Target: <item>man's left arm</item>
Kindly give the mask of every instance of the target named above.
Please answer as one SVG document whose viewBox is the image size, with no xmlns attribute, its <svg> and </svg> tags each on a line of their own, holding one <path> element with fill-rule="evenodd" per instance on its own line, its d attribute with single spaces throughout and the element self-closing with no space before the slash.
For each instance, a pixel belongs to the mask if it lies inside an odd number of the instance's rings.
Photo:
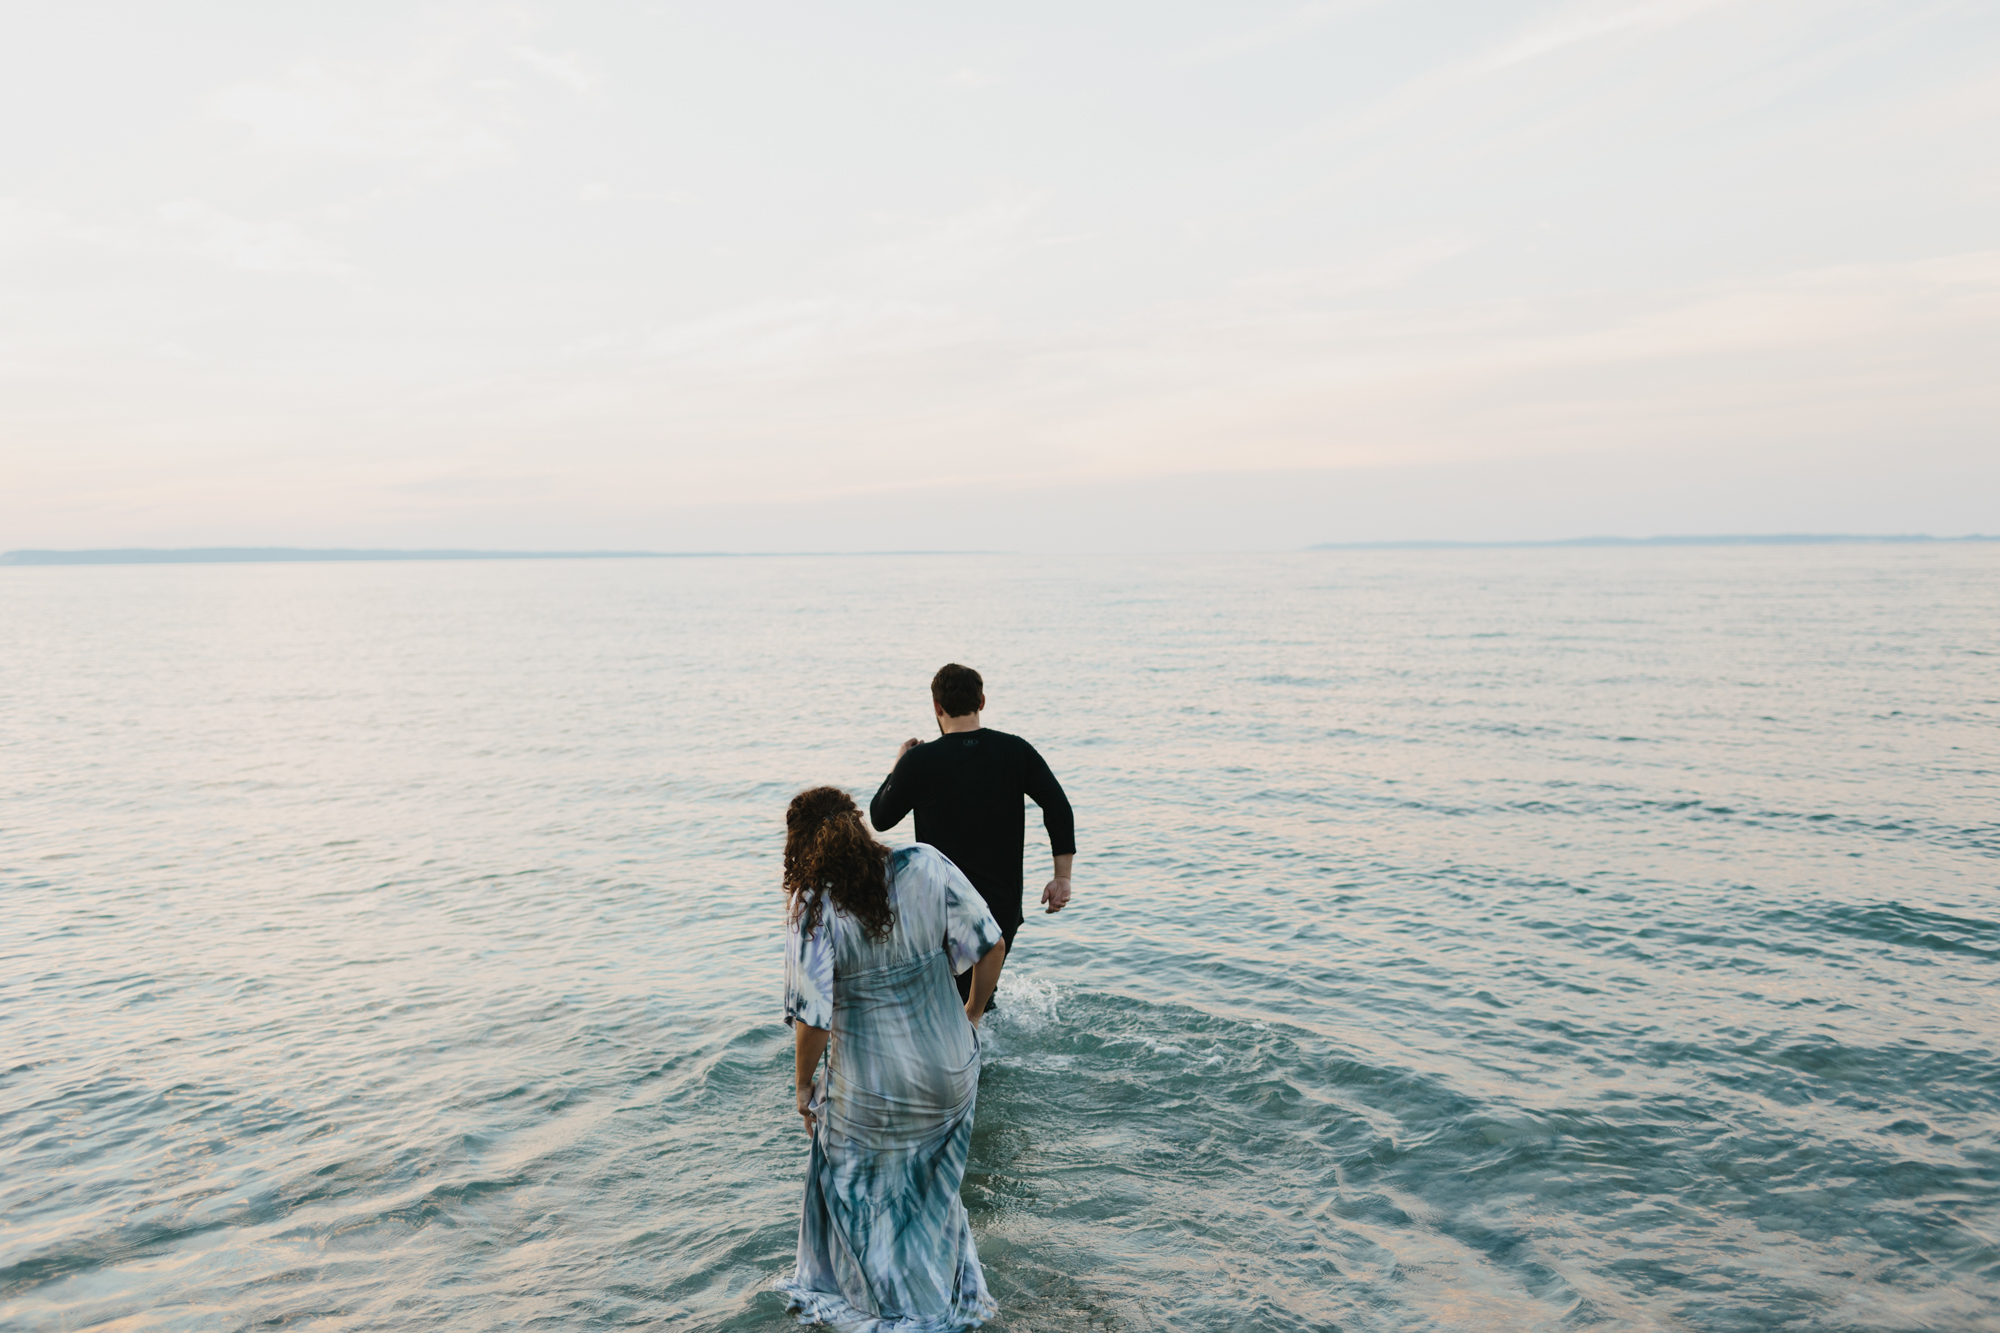
<svg viewBox="0 0 2000 1333">
<path fill-rule="evenodd" d="M 913 809 L 915 782 L 911 764 L 904 763 L 907 757 L 920 743 L 913 738 L 903 743 L 898 751 L 896 764 L 871 801 L 869 809 L 869 822 L 877 832 L 884 832 L 892 828 Z"/>
<path fill-rule="evenodd" d="M 1071 873 L 1076 849 L 1073 810 L 1060 784 L 1034 746 L 1024 743 L 1027 752 L 1023 778 L 1023 790 L 1041 808 L 1054 862 L 1054 875 L 1042 892 L 1041 899 L 1047 913 L 1059 912 L 1071 899 Z"/>
</svg>

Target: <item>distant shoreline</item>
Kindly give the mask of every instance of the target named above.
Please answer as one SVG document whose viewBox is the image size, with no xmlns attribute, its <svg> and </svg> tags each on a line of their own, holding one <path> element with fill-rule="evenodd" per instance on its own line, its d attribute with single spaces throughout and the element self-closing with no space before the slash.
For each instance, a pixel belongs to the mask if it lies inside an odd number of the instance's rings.
<svg viewBox="0 0 2000 1333">
<path fill-rule="evenodd" d="M 0 553 L 0 566 L 366 562 L 728 558 L 779 556 L 867 555 L 960 555 L 995 554 L 987 551 L 772 552 L 687 551 L 683 552 L 631 551 L 499 551 L 439 549 L 253 548 L 224 547 L 172 549 L 134 548 L 91 550 L 19 550 Z"/>
<path fill-rule="evenodd" d="M 1947 544 L 1997 542 L 2000 537 L 1980 534 L 1941 537 L 1923 534 L 1739 534 L 1735 535 L 1668 535 L 1639 538 L 1604 536 L 1559 539 L 1499 541 L 1414 540 L 1316 544 L 1305 549 L 1315 551 L 1374 550 L 1533 549 L 1537 548 L 1706 547 L 1877 544 Z"/>
</svg>

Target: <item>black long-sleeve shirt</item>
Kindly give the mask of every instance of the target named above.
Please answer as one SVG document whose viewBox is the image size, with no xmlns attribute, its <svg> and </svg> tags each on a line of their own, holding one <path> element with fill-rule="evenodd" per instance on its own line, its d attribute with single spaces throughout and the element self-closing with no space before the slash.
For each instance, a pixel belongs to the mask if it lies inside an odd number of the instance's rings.
<svg viewBox="0 0 2000 1333">
<path fill-rule="evenodd" d="M 1041 808 L 1053 856 L 1075 853 L 1074 816 L 1064 791 L 1035 747 L 1019 736 L 984 728 L 942 735 L 905 753 L 870 802 L 870 820 L 878 831 L 890 829 L 914 808 L 916 839 L 942 851 L 978 889 L 1010 939 L 1023 920 L 1024 794 Z"/>
</svg>

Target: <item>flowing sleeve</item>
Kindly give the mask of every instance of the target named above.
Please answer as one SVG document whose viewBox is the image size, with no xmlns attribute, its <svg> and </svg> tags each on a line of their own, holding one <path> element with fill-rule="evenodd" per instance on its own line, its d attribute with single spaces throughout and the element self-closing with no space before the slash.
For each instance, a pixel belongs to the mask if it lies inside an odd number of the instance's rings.
<svg viewBox="0 0 2000 1333">
<path fill-rule="evenodd" d="M 802 1022 L 813 1028 L 831 1029 L 833 1012 L 834 954 L 833 946 L 834 910 L 829 903 L 823 904 L 820 923 L 809 933 L 802 932 L 800 921 L 794 920 L 789 926 L 786 964 L 785 1017 L 787 1023 Z"/>
<path fill-rule="evenodd" d="M 1002 931 L 985 900 L 962 872 L 944 854 L 933 851 L 928 869 L 942 878 L 946 912 L 946 943 L 953 973 L 963 973 L 973 966 L 1003 939 Z"/>
</svg>

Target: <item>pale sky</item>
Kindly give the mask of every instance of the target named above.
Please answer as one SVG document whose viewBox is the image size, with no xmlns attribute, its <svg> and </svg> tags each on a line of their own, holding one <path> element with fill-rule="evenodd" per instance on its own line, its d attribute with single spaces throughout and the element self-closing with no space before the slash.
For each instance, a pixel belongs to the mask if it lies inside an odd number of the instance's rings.
<svg viewBox="0 0 2000 1333">
<path fill-rule="evenodd" d="M 688 549 L 1246 549 L 1341 541 L 1722 532 L 2000 532 L 2000 3 L 1916 0 L 1362 0 L 1304 5 L 243 3 L 9 4 L 0 62 L 0 548 L 239 544 Z"/>
</svg>

